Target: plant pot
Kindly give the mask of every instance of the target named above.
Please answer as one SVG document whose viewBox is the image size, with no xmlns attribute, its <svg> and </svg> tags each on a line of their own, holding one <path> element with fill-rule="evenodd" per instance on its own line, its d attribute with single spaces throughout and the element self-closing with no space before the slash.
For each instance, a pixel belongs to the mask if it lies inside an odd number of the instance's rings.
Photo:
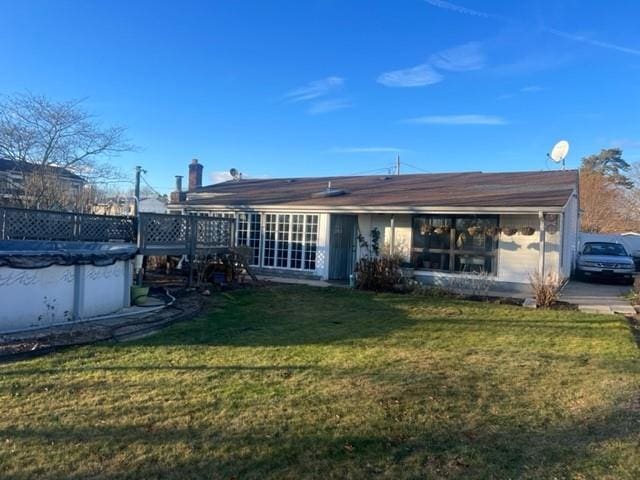
<svg viewBox="0 0 640 480">
<path fill-rule="evenodd" d="M 141 305 L 145 303 L 148 299 L 149 287 L 137 286 L 130 286 L 131 305 Z"/>
<path fill-rule="evenodd" d="M 516 234 L 518 229 L 507 227 L 501 229 L 501 233 L 507 236 L 512 236 Z"/>
<path fill-rule="evenodd" d="M 403 277 L 409 279 L 413 278 L 414 276 L 415 271 L 414 268 L 410 267 L 402 267 L 401 269 Z"/>
<path fill-rule="evenodd" d="M 520 228 L 520 233 L 523 235 L 530 236 L 534 234 L 535 233 L 535 229 L 533 227 L 527 226 L 525 227 Z"/>
</svg>

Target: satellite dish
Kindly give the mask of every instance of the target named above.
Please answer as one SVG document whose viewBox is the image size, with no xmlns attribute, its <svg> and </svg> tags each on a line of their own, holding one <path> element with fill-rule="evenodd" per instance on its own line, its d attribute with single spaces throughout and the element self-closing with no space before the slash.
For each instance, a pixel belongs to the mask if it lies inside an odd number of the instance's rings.
<svg viewBox="0 0 640 480">
<path fill-rule="evenodd" d="M 554 145 L 551 152 L 548 156 L 556 163 L 562 163 L 564 169 L 564 161 L 569 151 L 569 143 L 565 140 L 561 140 Z"/>
<path fill-rule="evenodd" d="M 233 179 L 236 179 L 238 176 L 238 170 L 235 168 L 231 168 L 229 172 Z"/>
</svg>

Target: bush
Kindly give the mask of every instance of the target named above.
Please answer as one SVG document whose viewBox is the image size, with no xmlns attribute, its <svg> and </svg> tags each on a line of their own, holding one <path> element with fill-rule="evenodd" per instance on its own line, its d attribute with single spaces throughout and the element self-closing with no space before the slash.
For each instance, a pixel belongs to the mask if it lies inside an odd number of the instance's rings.
<svg viewBox="0 0 640 480">
<path fill-rule="evenodd" d="M 532 287 L 535 301 L 538 307 L 548 308 L 558 301 L 561 289 L 564 284 L 565 280 L 561 275 L 556 272 L 548 272 L 545 276 L 541 276 L 539 272 L 536 272 L 530 276 L 530 283 Z"/>
<path fill-rule="evenodd" d="M 355 269 L 356 280 L 355 284 L 358 289 L 378 291 L 390 291 L 395 289 L 402 281 L 402 271 L 401 269 L 402 259 L 400 255 L 390 254 L 386 248 L 384 253 L 380 254 L 380 231 L 375 227 L 370 233 L 371 243 L 367 242 L 363 235 L 358 235 L 361 250 L 365 252 L 363 257 L 360 258 L 356 264 Z"/>
<path fill-rule="evenodd" d="M 363 257 L 357 262 L 355 270 L 356 274 L 356 287 L 360 289 L 378 291 L 389 291 L 394 289 L 394 287 L 400 283 L 402 276 L 400 265 L 400 261 L 393 257 L 383 256 L 379 257 Z"/>
</svg>

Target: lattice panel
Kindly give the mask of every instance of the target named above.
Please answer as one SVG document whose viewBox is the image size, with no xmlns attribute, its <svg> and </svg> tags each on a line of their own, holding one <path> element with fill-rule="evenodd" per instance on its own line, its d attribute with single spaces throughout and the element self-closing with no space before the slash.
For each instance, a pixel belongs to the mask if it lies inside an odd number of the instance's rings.
<svg viewBox="0 0 640 480">
<path fill-rule="evenodd" d="M 2 239 L 25 240 L 46 240 L 71 241 L 75 239 L 76 226 L 74 220 L 75 214 L 32 210 L 10 209 L 2 209 L 3 222 Z"/>
<path fill-rule="evenodd" d="M 188 223 L 189 217 L 177 215 L 143 215 L 141 223 L 143 238 L 143 242 L 147 247 L 156 244 L 167 245 L 182 244 L 186 245 L 188 238 Z"/>
<path fill-rule="evenodd" d="M 134 242 L 136 237 L 134 220 L 130 218 L 87 215 L 79 215 L 78 220 L 79 225 L 78 232 L 78 240 L 105 242 L 116 240 L 126 242 Z"/>
<path fill-rule="evenodd" d="M 228 247 L 231 243 L 232 226 L 233 222 L 232 220 L 215 217 L 196 217 L 196 249 L 217 248 Z"/>
</svg>

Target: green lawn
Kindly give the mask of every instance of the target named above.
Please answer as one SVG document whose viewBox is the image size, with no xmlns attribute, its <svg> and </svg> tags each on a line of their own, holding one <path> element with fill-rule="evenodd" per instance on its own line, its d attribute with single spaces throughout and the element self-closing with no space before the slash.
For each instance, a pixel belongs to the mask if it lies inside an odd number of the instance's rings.
<svg viewBox="0 0 640 480">
<path fill-rule="evenodd" d="M 0 479 L 153 478 L 498 478 L 640 478 L 640 356 L 626 321 L 618 316 L 593 316 L 570 311 L 534 311 L 517 307 L 410 296 L 284 286 L 234 292 L 230 297 L 213 297 L 210 313 L 196 320 L 178 324 L 154 336 L 135 342 L 77 348 L 39 359 L 0 366 Z"/>
</svg>

